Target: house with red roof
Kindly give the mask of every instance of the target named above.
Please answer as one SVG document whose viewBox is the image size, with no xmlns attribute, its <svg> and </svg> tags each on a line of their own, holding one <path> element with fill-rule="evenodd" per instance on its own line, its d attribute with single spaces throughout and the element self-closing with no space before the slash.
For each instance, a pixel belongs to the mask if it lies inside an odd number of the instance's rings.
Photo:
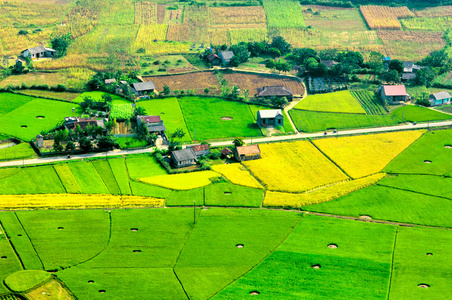
<svg viewBox="0 0 452 300">
<path fill-rule="evenodd" d="M 137 123 L 139 127 L 143 123 L 147 126 L 149 133 L 154 133 L 160 135 L 164 135 L 164 130 L 165 132 L 166 128 L 163 122 L 160 117 L 161 116 L 153 116 L 147 115 L 149 116 L 137 116 Z"/>
<path fill-rule="evenodd" d="M 235 147 L 234 151 L 234 155 L 236 160 L 240 162 L 240 161 L 244 161 L 260 159 L 261 157 L 261 152 L 259 146 L 256 144 L 252 145 Z"/>
<path fill-rule="evenodd" d="M 410 98 L 410 95 L 408 94 L 407 93 L 404 85 L 383 85 L 379 87 L 377 91 L 380 95 L 383 100 L 388 104 L 399 104 L 406 101 Z"/>
</svg>

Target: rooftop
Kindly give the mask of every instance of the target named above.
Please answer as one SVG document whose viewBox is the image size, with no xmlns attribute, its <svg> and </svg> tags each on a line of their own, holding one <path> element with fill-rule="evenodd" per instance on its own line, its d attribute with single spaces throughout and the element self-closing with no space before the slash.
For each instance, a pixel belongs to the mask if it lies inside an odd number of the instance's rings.
<svg viewBox="0 0 452 300">
<path fill-rule="evenodd" d="M 132 84 L 133 88 L 137 91 L 141 91 L 154 90 L 155 88 L 155 86 L 153 82 L 151 81 L 147 81 L 149 82 L 144 82 L 134 83 Z"/>
<path fill-rule="evenodd" d="M 440 91 L 442 92 L 435 93 L 430 96 L 432 97 L 436 100 L 448 99 L 451 98 L 451 94 L 450 96 L 449 92 L 445 91 Z"/>
<path fill-rule="evenodd" d="M 406 96 L 407 94 L 406 90 L 404 85 L 384 85 L 383 88 L 386 96 Z"/>
<path fill-rule="evenodd" d="M 201 151 L 204 151 L 210 149 L 209 145 L 207 144 L 202 144 L 193 146 L 192 147 L 195 152 Z"/>
<path fill-rule="evenodd" d="M 265 86 L 265 87 L 257 89 L 257 95 L 261 97 L 266 96 L 293 96 L 293 93 L 291 89 L 287 87 L 281 86 Z"/>
<path fill-rule="evenodd" d="M 281 109 L 275 109 L 273 110 L 260 110 L 258 111 L 258 115 L 262 118 L 274 118 L 279 115 L 283 116 Z"/>
<path fill-rule="evenodd" d="M 136 117 L 138 118 L 142 121 L 146 122 L 147 123 L 157 123 L 162 121 L 160 117 L 161 116 L 151 116 L 147 115 L 149 116 L 140 116 Z"/>
<path fill-rule="evenodd" d="M 256 154 L 260 153 L 260 149 L 258 145 L 256 144 L 254 145 L 244 146 L 236 147 L 236 152 L 237 150 L 238 155 L 245 155 Z"/>
<path fill-rule="evenodd" d="M 196 159 L 196 156 L 192 148 L 187 148 L 182 150 L 178 150 L 172 151 L 173 158 L 174 157 L 177 161 L 194 160 Z"/>
</svg>

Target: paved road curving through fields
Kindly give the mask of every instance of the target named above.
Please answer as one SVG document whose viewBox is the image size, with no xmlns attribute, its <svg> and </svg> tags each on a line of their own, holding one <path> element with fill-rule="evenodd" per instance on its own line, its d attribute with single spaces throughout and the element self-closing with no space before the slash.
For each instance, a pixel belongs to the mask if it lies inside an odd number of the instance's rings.
<svg viewBox="0 0 452 300">
<path fill-rule="evenodd" d="M 23 160 L 15 161 L 1 162 L 0 167 L 30 165 L 52 163 L 89 158 L 104 157 L 121 155 L 145 153 L 150 153 L 154 151 L 154 148 L 146 148 L 148 149 L 130 150 L 116 150 L 100 153 L 93 153 L 74 155 L 70 158 L 66 156 L 61 156 L 41 158 Z M 334 137 L 348 135 L 358 135 L 363 134 L 384 132 L 431 128 L 448 126 L 452 126 L 452 121 L 446 121 L 442 122 L 424 123 L 419 123 L 416 125 L 411 124 L 382 127 L 369 128 L 338 131 L 337 133 L 328 132 L 327 137 Z M 290 135 L 280 136 L 266 137 L 247 139 L 244 140 L 246 144 L 257 143 L 276 142 L 283 141 L 304 139 L 308 138 L 325 137 L 324 132 L 318 132 L 309 134 L 299 133 Z M 214 147 L 228 146 L 232 145 L 232 140 L 220 142 L 213 142 L 210 144 Z"/>
</svg>

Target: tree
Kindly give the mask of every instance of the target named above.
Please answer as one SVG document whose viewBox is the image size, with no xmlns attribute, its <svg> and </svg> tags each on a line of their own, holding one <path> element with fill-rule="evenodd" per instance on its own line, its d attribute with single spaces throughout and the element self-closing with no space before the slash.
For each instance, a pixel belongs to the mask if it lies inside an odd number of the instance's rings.
<svg viewBox="0 0 452 300">
<path fill-rule="evenodd" d="M 163 94 L 165 95 L 169 95 L 171 92 L 170 88 L 168 87 L 170 86 L 164 85 L 163 90 Z"/>
<path fill-rule="evenodd" d="M 384 56 L 380 53 L 375 51 L 372 51 L 370 54 L 368 63 L 369 67 L 375 71 L 376 72 L 381 72 L 381 71 L 383 68 L 383 60 Z"/>
<path fill-rule="evenodd" d="M 404 66 L 402 62 L 398 60 L 394 59 L 395 60 L 391 60 L 388 66 L 389 70 L 396 70 L 400 75 L 403 72 Z"/>
<path fill-rule="evenodd" d="M 235 56 L 231 58 L 229 62 L 229 64 L 233 67 L 238 67 L 240 64 L 240 60 L 238 56 Z"/>
<path fill-rule="evenodd" d="M 178 142 L 176 142 L 176 139 L 182 139 L 185 135 L 185 133 L 182 128 L 177 128 L 170 136 L 170 140 L 168 149 L 171 151 L 172 150 L 176 149 Z"/>
<path fill-rule="evenodd" d="M 447 61 L 448 60 L 448 56 L 446 52 L 442 49 L 443 50 L 438 50 L 431 53 L 420 62 L 420 64 L 432 67 L 440 67 L 444 65 Z"/>
<path fill-rule="evenodd" d="M 236 147 L 243 146 L 245 144 L 243 140 L 244 139 L 240 137 L 236 137 L 233 141 L 233 143 Z"/>
<path fill-rule="evenodd" d="M 265 65 L 267 68 L 274 69 L 276 66 L 276 64 L 274 60 L 268 60 Z"/>
<path fill-rule="evenodd" d="M 268 48 L 268 53 L 272 58 L 276 58 L 281 56 L 281 53 L 279 49 L 274 47 L 273 47 L 269 49 Z"/>
<path fill-rule="evenodd" d="M 101 94 L 103 95 L 101 96 L 104 102 L 106 103 L 110 103 L 112 100 L 112 98 L 110 94 L 104 93 L 105 94 Z"/>
<path fill-rule="evenodd" d="M 209 92 L 210 91 L 208 87 L 207 86 L 204 90 L 204 93 L 207 95 Z"/>
<path fill-rule="evenodd" d="M 380 79 L 386 82 L 395 82 L 393 83 L 399 82 L 400 78 L 400 77 L 399 73 L 395 70 L 390 70 L 386 72 L 385 72 L 380 75 Z"/>
<path fill-rule="evenodd" d="M 83 131 L 80 126 L 80 124 L 77 124 L 75 129 L 75 133 L 77 136 L 77 138 L 80 138 L 82 136 L 83 132 Z"/>
<path fill-rule="evenodd" d="M 139 106 L 138 106 L 136 107 L 135 107 L 133 115 L 136 118 L 138 116 L 146 115 L 146 111 L 143 107 Z"/>
<path fill-rule="evenodd" d="M 63 150 L 63 146 L 60 144 L 59 140 L 55 139 L 54 142 L 53 147 L 54 151 L 59 152 L 61 152 Z"/>
<path fill-rule="evenodd" d="M 436 74 L 435 73 L 431 68 L 427 67 L 426 67 L 419 70 L 416 75 L 414 82 L 417 85 L 423 85 L 427 87 L 430 87 L 433 80 Z"/>
<path fill-rule="evenodd" d="M 74 142 L 70 141 L 68 141 L 66 145 L 65 150 L 71 152 L 75 150 L 75 146 Z"/>
<path fill-rule="evenodd" d="M 20 35 L 27 35 L 29 32 L 26 30 L 21 30 L 17 33 Z"/>
<path fill-rule="evenodd" d="M 317 61 L 320 59 L 317 54 L 317 51 L 313 50 L 315 49 L 307 48 L 303 48 L 299 49 L 294 49 L 293 52 L 296 62 L 300 65 L 306 65 L 306 60 L 309 58 L 313 58 Z"/>
<path fill-rule="evenodd" d="M 291 45 L 287 42 L 286 42 L 284 38 L 280 36 L 277 36 L 272 39 L 271 47 L 277 48 L 280 52 L 283 56 L 291 51 Z"/>
<path fill-rule="evenodd" d="M 277 61 L 276 64 L 275 68 L 280 71 L 287 72 L 291 70 L 291 66 L 285 61 Z"/>
<path fill-rule="evenodd" d="M 352 51 L 346 51 L 348 52 L 343 52 L 338 54 L 338 61 L 342 63 L 351 65 L 353 69 L 354 68 L 357 68 L 362 66 L 364 61 L 364 59 L 361 53 Z"/>
<path fill-rule="evenodd" d="M 145 122 L 141 122 L 137 129 L 137 134 L 139 139 L 142 140 L 148 140 L 150 136 L 149 130 L 147 124 L 146 126 Z"/>
<path fill-rule="evenodd" d="M 234 55 L 234 56 L 231 60 L 231 64 L 232 66 L 232 61 L 234 57 L 237 57 L 239 59 L 239 63 L 242 63 L 247 62 L 250 56 L 250 52 L 248 50 L 248 46 L 245 44 L 241 44 L 237 45 L 233 45 L 228 49 L 231 51 L 233 51 Z"/>
<path fill-rule="evenodd" d="M 79 141 L 80 147 L 83 152 L 90 152 L 92 149 L 92 145 L 91 141 L 87 138 L 85 137 L 81 137 Z"/>
<path fill-rule="evenodd" d="M 71 35 L 69 32 L 68 34 L 56 37 L 55 38 L 51 40 L 51 47 L 55 50 L 57 51 L 56 57 L 62 57 L 66 55 L 67 49 L 70 43 L 71 39 Z"/>
<path fill-rule="evenodd" d="M 98 142 L 98 146 L 100 149 L 111 150 L 115 145 L 116 144 L 114 140 L 111 136 L 103 136 L 105 137 L 101 137 Z"/>
</svg>

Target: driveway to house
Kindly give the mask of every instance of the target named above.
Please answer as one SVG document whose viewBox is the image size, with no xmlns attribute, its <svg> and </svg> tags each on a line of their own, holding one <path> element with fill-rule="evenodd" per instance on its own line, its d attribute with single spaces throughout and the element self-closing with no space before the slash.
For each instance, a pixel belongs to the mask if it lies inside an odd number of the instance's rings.
<svg viewBox="0 0 452 300">
<path fill-rule="evenodd" d="M 448 126 L 452 126 L 452 121 L 443 121 L 445 122 L 419 123 L 416 125 L 411 124 L 382 127 L 337 131 L 336 133 L 332 133 L 332 131 L 328 131 L 326 135 L 322 132 L 312 133 L 308 134 L 300 133 L 290 135 L 244 139 L 245 144 L 272 142 L 280 142 L 292 140 L 297 140 L 309 138 L 324 137 L 330 137 L 332 138 L 340 136 L 387 132 L 407 130 L 431 128 Z M 129 150 L 116 150 L 100 153 L 93 153 L 74 155 L 70 158 L 66 156 L 59 156 L 42 158 L 13 161 L 9 161 L 0 163 L 0 167 L 16 166 L 33 165 L 38 164 L 55 163 L 73 160 L 78 160 L 86 158 L 96 158 L 121 155 L 145 153 L 152 153 L 155 148 L 145 148 L 147 149 Z M 210 146 L 214 147 L 229 146 L 233 144 L 232 140 L 220 142 L 212 142 Z"/>
</svg>

